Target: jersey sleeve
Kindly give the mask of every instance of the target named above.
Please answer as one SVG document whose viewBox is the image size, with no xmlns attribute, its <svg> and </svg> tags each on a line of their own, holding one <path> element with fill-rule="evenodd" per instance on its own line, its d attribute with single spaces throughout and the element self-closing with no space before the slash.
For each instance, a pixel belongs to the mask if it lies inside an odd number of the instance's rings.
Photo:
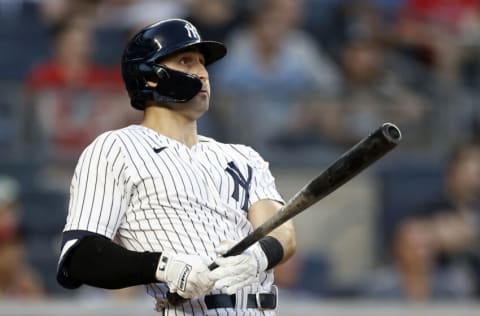
<svg viewBox="0 0 480 316">
<path fill-rule="evenodd" d="M 125 172 L 126 166 L 122 151 L 113 134 L 103 134 L 90 145 L 83 152 L 77 164 L 70 188 L 70 195 L 69 210 L 64 231 L 87 231 L 96 233 L 113 239 L 119 224 L 127 209 L 126 192 L 126 177 Z"/>
<path fill-rule="evenodd" d="M 68 276 L 62 267 L 69 253 L 80 241 L 85 236 L 98 235 L 113 239 L 124 215 L 128 205 L 126 166 L 122 150 L 114 134 L 109 132 L 99 136 L 83 151 L 77 163 L 70 187 L 70 197 L 68 213 L 65 226 L 63 232 L 62 249 L 58 266 L 57 278 L 61 284 L 67 287 L 76 287 L 77 285 L 68 285 Z"/>
<path fill-rule="evenodd" d="M 249 206 L 250 206 L 259 200 L 266 199 L 275 200 L 283 204 L 284 204 L 284 200 L 277 190 L 275 182 L 275 179 L 272 174 L 269 167 L 269 163 L 262 158 L 256 151 L 249 147 L 247 147 L 249 151 L 249 163 L 253 169 L 253 178 L 251 183 L 249 201 Z"/>
</svg>

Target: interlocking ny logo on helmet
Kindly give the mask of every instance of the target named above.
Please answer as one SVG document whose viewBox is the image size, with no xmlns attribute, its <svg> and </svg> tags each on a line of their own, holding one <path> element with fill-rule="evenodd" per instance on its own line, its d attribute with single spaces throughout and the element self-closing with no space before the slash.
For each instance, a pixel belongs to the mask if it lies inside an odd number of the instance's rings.
<svg viewBox="0 0 480 316">
<path fill-rule="evenodd" d="M 187 22 L 186 21 L 185 26 L 184 26 L 188 33 L 188 36 L 191 38 L 200 39 L 200 36 L 197 30 L 191 23 Z"/>
<path fill-rule="evenodd" d="M 127 43 L 122 56 L 122 75 L 125 85 L 130 97 L 132 106 L 143 111 L 146 101 L 152 100 L 160 102 L 186 102 L 195 96 L 201 88 L 202 82 L 194 75 L 173 70 L 158 63 L 162 58 L 189 47 L 197 47 L 204 56 L 206 66 L 224 57 L 226 53 L 226 48 L 222 43 L 214 41 L 203 41 L 195 26 L 188 21 L 181 19 L 170 19 L 155 23 L 142 29 Z M 146 84 L 146 80 L 157 83 L 156 87 L 152 87 Z"/>
</svg>

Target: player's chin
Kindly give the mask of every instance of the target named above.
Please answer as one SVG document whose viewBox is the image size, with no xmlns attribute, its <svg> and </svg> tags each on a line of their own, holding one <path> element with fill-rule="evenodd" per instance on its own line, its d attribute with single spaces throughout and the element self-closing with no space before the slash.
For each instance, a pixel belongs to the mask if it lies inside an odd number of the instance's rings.
<svg viewBox="0 0 480 316">
<path fill-rule="evenodd" d="M 195 104 L 195 107 L 204 108 L 207 110 L 208 110 L 210 98 L 208 92 L 200 92 L 190 101 Z"/>
<path fill-rule="evenodd" d="M 201 99 L 203 99 L 201 100 L 206 99 L 208 102 L 210 98 L 210 94 L 208 90 L 200 90 L 195 97 L 196 98 Z"/>
<path fill-rule="evenodd" d="M 206 96 L 196 95 L 193 99 L 189 101 L 189 108 L 195 112 L 200 114 L 200 115 L 208 111 L 209 107 L 209 100 L 208 96 Z"/>
</svg>

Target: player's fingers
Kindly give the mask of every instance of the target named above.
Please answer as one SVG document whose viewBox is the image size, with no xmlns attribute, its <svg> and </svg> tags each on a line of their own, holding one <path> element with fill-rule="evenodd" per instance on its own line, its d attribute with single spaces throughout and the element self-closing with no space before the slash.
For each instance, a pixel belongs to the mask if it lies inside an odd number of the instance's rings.
<svg viewBox="0 0 480 316">
<path fill-rule="evenodd" d="M 206 291 L 212 288 L 214 284 L 214 281 L 210 276 L 207 270 L 206 272 L 199 275 L 197 280 L 194 281 L 193 286 L 197 288 L 201 291 Z"/>
<path fill-rule="evenodd" d="M 179 293 L 182 297 L 187 298 L 192 298 L 200 296 L 200 295 L 204 293 L 200 290 L 200 288 L 194 286 L 190 286 L 186 291 L 180 292 Z"/>
<path fill-rule="evenodd" d="M 227 266 L 238 266 L 247 263 L 250 259 L 248 255 L 236 255 L 238 256 L 223 257 L 219 257 L 215 259 L 215 263 L 220 267 Z"/>
<path fill-rule="evenodd" d="M 255 283 L 258 280 L 254 277 L 250 277 L 241 282 L 237 282 L 229 286 L 223 290 L 225 293 L 229 294 L 233 294 L 237 292 L 240 289 L 251 284 Z"/>
<path fill-rule="evenodd" d="M 256 271 L 249 266 L 247 265 L 218 265 L 220 266 L 213 270 L 209 273 L 209 277 L 216 282 L 217 281 L 224 278 L 236 275 L 248 273 L 251 274 L 256 274 Z"/>
<path fill-rule="evenodd" d="M 229 276 L 233 274 L 233 269 L 230 267 L 218 267 L 209 273 L 209 277 L 215 282 L 219 280 Z"/>
<path fill-rule="evenodd" d="M 192 298 L 197 297 L 203 294 L 203 288 L 193 284 L 189 284 L 185 289 L 186 290 L 182 291 L 178 290 L 177 293 L 183 297 L 186 298 Z"/>
<path fill-rule="evenodd" d="M 230 240 L 224 240 L 215 248 L 215 252 L 219 255 L 223 255 L 235 245 L 235 242 Z"/>
<path fill-rule="evenodd" d="M 183 297 L 190 298 L 198 297 L 210 291 L 214 286 L 214 281 L 209 276 L 209 270 L 197 273 L 189 278 L 189 282 L 186 287 Z"/>
<path fill-rule="evenodd" d="M 236 292 L 243 287 L 253 283 L 256 282 L 256 278 L 254 276 L 248 275 L 242 274 L 244 275 L 238 275 L 230 277 L 227 277 L 216 282 L 214 288 L 228 294 L 232 294 Z"/>
<path fill-rule="evenodd" d="M 236 275 L 228 277 L 227 277 L 220 279 L 214 283 L 214 288 L 218 290 L 222 290 L 229 287 L 238 282 L 243 281 L 243 278 L 240 277 Z"/>
</svg>

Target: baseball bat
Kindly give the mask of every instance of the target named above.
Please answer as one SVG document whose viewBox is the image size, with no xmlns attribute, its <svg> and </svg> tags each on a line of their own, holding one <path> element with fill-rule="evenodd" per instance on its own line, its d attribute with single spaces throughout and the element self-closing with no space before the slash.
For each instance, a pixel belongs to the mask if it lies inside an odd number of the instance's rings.
<svg viewBox="0 0 480 316">
<path fill-rule="evenodd" d="M 239 255 L 256 242 L 287 221 L 308 208 L 334 191 L 397 146 L 401 139 L 401 133 L 398 127 L 391 123 L 384 123 L 378 128 L 347 151 L 332 163 L 318 176 L 309 182 L 289 200 L 272 216 L 265 222 L 236 244 L 222 256 L 225 257 Z M 176 293 L 169 293 L 168 298 L 169 303 L 176 305 L 185 300 Z M 208 268 L 212 270 L 219 266 L 214 262 Z"/>
</svg>

